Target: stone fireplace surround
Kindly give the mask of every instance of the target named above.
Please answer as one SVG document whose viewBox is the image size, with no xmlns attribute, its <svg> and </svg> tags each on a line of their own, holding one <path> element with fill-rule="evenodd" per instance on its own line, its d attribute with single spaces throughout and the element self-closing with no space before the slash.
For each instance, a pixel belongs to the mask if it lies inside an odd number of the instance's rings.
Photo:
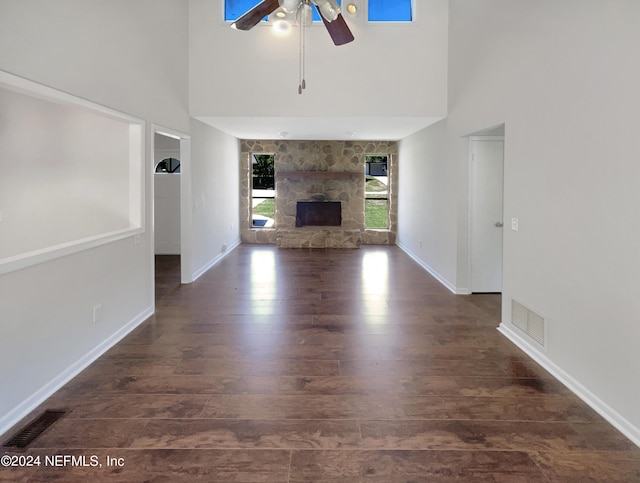
<svg viewBox="0 0 640 483">
<path fill-rule="evenodd" d="M 274 244 L 282 248 L 356 248 L 363 244 L 395 244 L 397 225 L 397 141 L 318 141 L 276 140 L 242 140 L 241 144 L 240 171 L 241 184 L 240 217 L 241 238 L 244 243 Z M 251 191 L 252 153 L 275 153 L 276 201 L 275 228 L 254 228 L 251 224 Z M 365 183 L 364 178 L 366 155 L 389 155 L 389 229 L 365 229 L 364 210 Z M 340 201 L 342 206 L 342 226 L 317 226 L 295 227 L 296 201 L 320 198 L 330 201 Z"/>
</svg>

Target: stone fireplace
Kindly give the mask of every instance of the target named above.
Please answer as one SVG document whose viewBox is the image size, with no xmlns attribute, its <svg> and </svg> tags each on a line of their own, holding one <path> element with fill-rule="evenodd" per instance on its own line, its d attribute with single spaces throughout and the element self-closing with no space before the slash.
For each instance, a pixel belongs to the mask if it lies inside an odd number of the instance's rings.
<svg viewBox="0 0 640 483">
<path fill-rule="evenodd" d="M 356 248 L 363 244 L 395 244 L 397 221 L 397 178 L 395 174 L 397 143 L 384 141 L 369 142 L 363 141 L 327 141 L 243 140 L 241 146 L 241 216 L 240 220 L 242 241 L 246 243 L 271 243 L 283 248 Z M 271 228 L 255 228 L 251 226 L 251 156 L 258 153 L 275 153 L 276 206 L 275 226 Z M 365 193 L 365 155 L 385 154 L 389 156 L 389 228 L 382 230 L 365 229 L 364 201 Z M 340 224 L 296 226 L 298 202 L 336 203 L 340 205 Z"/>
</svg>

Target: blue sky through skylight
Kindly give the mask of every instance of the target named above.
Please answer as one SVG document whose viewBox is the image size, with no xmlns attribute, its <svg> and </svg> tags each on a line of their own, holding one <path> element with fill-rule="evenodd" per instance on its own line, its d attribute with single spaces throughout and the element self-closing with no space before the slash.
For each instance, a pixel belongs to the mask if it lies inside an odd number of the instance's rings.
<svg viewBox="0 0 640 483">
<path fill-rule="evenodd" d="M 411 4 L 412 0 L 368 0 L 368 21 L 391 21 L 410 22 L 412 19 L 412 8 Z"/>
<path fill-rule="evenodd" d="M 368 0 L 368 21 L 412 21 L 412 10 L 411 6 L 412 0 Z M 258 4 L 261 0 L 225 0 L 225 21 L 232 21 L 236 20 L 245 13 Z M 321 21 L 316 8 L 313 8 L 313 21 Z"/>
<path fill-rule="evenodd" d="M 235 21 L 241 16 L 259 3 L 259 1 L 253 0 L 225 0 L 225 21 Z"/>
<path fill-rule="evenodd" d="M 259 3 L 260 3 L 260 0 L 225 0 L 225 21 L 234 21 Z M 316 8 L 313 6 L 313 21 L 321 21 L 321 19 Z M 338 0 L 338 4 L 340 4 L 341 0 Z M 267 20 L 266 16 L 263 21 Z"/>
</svg>

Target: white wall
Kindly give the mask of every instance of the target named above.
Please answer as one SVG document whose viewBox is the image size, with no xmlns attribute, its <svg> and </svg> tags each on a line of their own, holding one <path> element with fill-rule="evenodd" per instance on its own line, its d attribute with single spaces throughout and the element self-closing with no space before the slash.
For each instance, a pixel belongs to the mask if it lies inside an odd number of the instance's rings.
<svg viewBox="0 0 640 483">
<path fill-rule="evenodd" d="M 640 65 L 636 59 L 640 46 L 640 3 L 634 0 L 544 0 L 540 1 L 486 0 L 476 2 L 450 0 L 449 115 L 445 128 L 433 126 L 400 144 L 404 174 L 422 170 L 422 164 L 440 164 L 440 170 L 456 169 L 456 175 L 441 178 L 447 185 L 441 189 L 457 193 L 457 240 L 446 230 L 442 242 L 457 244 L 458 256 L 456 266 L 436 252 L 425 254 L 424 263 L 457 273 L 450 281 L 457 287 L 465 287 L 466 278 L 468 162 L 465 135 L 505 122 L 505 220 L 519 217 L 520 231 L 504 230 L 504 325 L 508 329 L 511 297 L 548 318 L 547 352 L 527 349 L 640 444 L 640 413 L 636 410 L 640 394 L 640 361 L 638 354 L 640 302 L 638 298 L 640 263 L 640 226 L 637 221 L 640 192 L 637 187 L 640 174 L 637 114 L 640 110 Z M 437 217 L 450 208 L 426 205 L 424 219 Z M 405 181 L 402 195 L 417 199 L 419 188 Z M 419 234 L 417 227 L 402 231 L 403 239 L 414 240 Z M 410 215 L 410 209 L 404 204 L 401 220 Z M 415 149 L 423 145 L 426 157 Z"/>
<path fill-rule="evenodd" d="M 19 75 L 127 113 L 151 119 L 160 124 L 184 131 L 188 130 L 187 103 L 187 76 L 186 61 L 187 37 L 186 2 L 182 0 L 95 0 L 89 4 L 81 0 L 0 0 L 0 68 Z"/>
<path fill-rule="evenodd" d="M 146 120 L 186 131 L 189 127 L 187 109 L 187 8 L 186 3 L 172 0 L 116 0 L 87 2 L 83 0 L 0 0 L 0 69 L 76 95 Z M 132 237 L 0 276 L 0 434 L 6 430 L 29 410 L 148 315 L 153 309 L 153 272 L 151 246 L 151 171 L 146 172 L 145 229 L 138 242 Z M 93 324 L 93 306 L 102 305 L 102 319 Z M 150 131 L 148 127 L 147 141 L 150 145 Z"/>
<path fill-rule="evenodd" d="M 365 25 L 364 15 L 347 21 L 355 37 L 354 42 L 336 48 L 322 24 L 312 26 L 308 31 L 306 73 L 307 89 L 302 96 L 297 93 L 299 65 L 298 58 L 299 36 L 297 27 L 286 37 L 276 37 L 270 27 L 258 26 L 247 32 L 232 29 L 223 20 L 222 0 L 190 0 L 190 111 L 193 116 L 440 116 L 446 115 L 446 86 L 448 0 L 421 0 L 416 3 L 415 21 L 411 24 Z"/>
<path fill-rule="evenodd" d="M 227 250 L 233 248 L 240 242 L 239 229 L 239 219 L 240 179 L 239 168 L 240 144 L 237 139 L 199 121 L 192 119 L 190 131 L 192 136 L 191 155 L 191 165 L 188 172 L 190 177 L 192 209 L 189 223 L 192 227 L 191 266 L 191 273 L 195 279 L 222 258 Z M 186 169 L 181 176 L 187 174 Z"/>
<path fill-rule="evenodd" d="M 456 185 L 456 164 L 447 161 L 453 156 L 445 141 L 449 122 L 445 119 L 427 129 L 401 140 L 399 144 L 399 196 L 398 245 L 417 259 L 435 276 L 452 291 L 456 291 L 457 192 L 451 187 Z"/>
</svg>

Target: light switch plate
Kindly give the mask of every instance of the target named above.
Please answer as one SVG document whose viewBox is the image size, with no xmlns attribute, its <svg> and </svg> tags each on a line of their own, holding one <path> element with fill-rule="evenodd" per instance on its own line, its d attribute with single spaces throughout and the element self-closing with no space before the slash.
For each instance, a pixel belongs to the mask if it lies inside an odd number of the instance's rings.
<svg viewBox="0 0 640 483">
<path fill-rule="evenodd" d="M 95 323 L 101 321 L 102 317 L 102 304 L 98 304 L 93 307 L 93 322 Z"/>
<path fill-rule="evenodd" d="M 518 231 L 519 227 L 519 222 L 518 218 L 512 218 L 511 221 L 511 229 L 514 231 Z"/>
</svg>

